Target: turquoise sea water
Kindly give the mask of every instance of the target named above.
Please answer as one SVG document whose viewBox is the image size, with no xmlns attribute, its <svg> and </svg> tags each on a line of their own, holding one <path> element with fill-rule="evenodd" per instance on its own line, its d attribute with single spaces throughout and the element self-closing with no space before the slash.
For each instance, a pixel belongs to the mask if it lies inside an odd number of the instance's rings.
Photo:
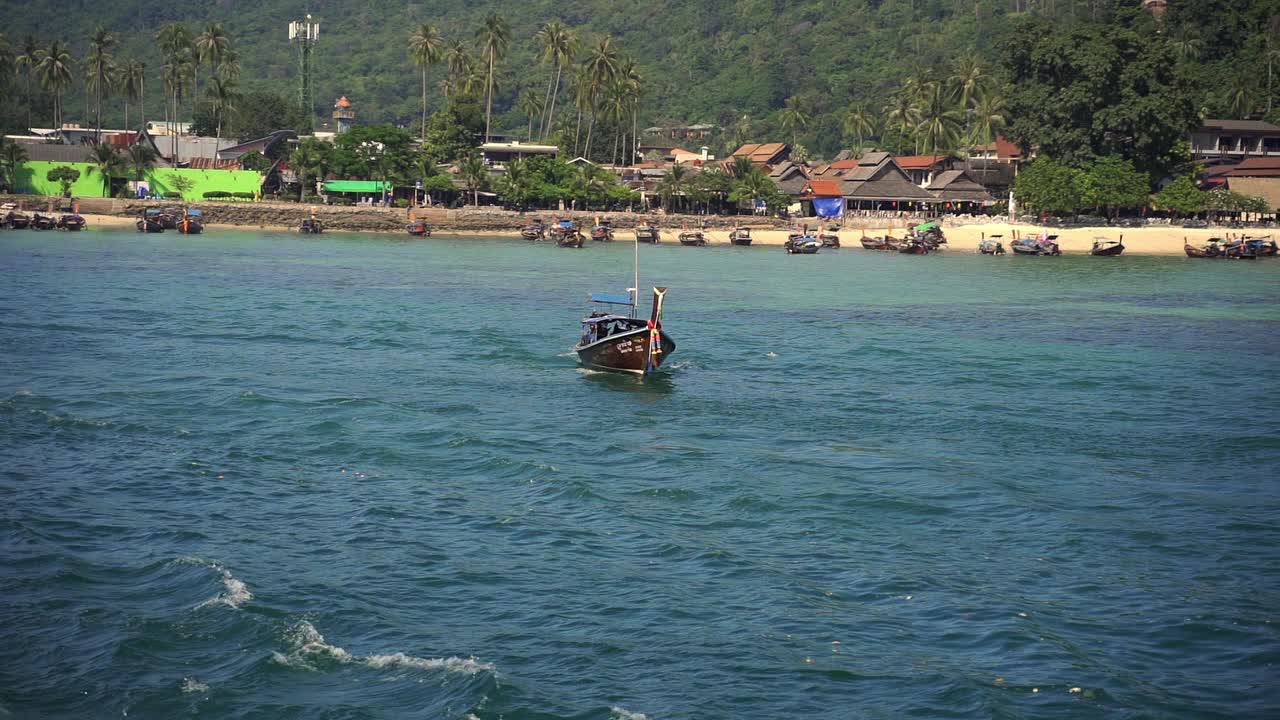
<svg viewBox="0 0 1280 720">
<path fill-rule="evenodd" d="M 1235 263 L 1166 258 L 985 258 L 955 252 L 915 258 L 850 250 L 790 257 L 777 248 L 642 247 L 642 283 L 670 285 L 665 326 L 680 345 L 665 374 L 646 382 L 578 370 L 571 352 L 587 291 L 622 291 L 630 282 L 631 245 L 593 245 L 578 251 L 518 242 L 215 232 L 198 237 L 95 231 L 80 234 L 0 232 L 0 717 L 605 719 L 874 718 L 1260 718 L 1280 715 L 1280 397 L 1274 370 L 1280 343 L 1280 262 Z"/>
</svg>

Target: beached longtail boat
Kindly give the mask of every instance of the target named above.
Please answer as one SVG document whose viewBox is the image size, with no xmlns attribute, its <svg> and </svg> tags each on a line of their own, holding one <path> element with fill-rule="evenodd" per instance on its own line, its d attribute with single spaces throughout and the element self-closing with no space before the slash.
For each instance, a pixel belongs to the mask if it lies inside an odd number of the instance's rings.
<svg viewBox="0 0 1280 720">
<path fill-rule="evenodd" d="M 420 237 L 431 237 L 432 227 L 424 219 L 415 219 L 406 226 L 406 230 L 411 236 Z"/>
<path fill-rule="evenodd" d="M 65 214 L 60 217 L 57 224 L 58 229 L 75 232 L 82 230 L 86 223 L 84 218 L 78 214 L 73 213 L 71 214 Z"/>
<path fill-rule="evenodd" d="M 1109 256 L 1113 257 L 1122 255 L 1125 249 L 1123 242 L 1123 235 L 1121 235 L 1118 240 L 1111 240 L 1104 238 L 1095 238 L 1090 253 L 1091 256 Z"/>
<path fill-rule="evenodd" d="M 691 230 L 686 228 L 679 234 L 678 239 L 681 244 L 687 246 L 706 246 L 707 242 L 702 231 L 697 229 Z"/>
<path fill-rule="evenodd" d="M 652 243 L 656 244 L 660 242 L 660 232 L 656 227 L 646 222 L 635 227 L 635 237 L 637 242 Z"/>
<path fill-rule="evenodd" d="M 812 233 L 808 230 L 807 226 L 802 229 L 792 233 L 788 236 L 788 240 L 784 244 L 784 249 L 787 254 L 816 254 L 822 246 L 822 242 Z"/>
<path fill-rule="evenodd" d="M 599 220 L 593 227 L 591 231 L 591 239 L 594 241 L 612 241 L 614 237 L 613 229 L 609 220 Z"/>
<path fill-rule="evenodd" d="M 203 211 L 195 208 L 187 208 L 181 221 L 176 228 L 183 234 L 192 235 L 201 234 L 204 228 L 204 222 Z"/>
<path fill-rule="evenodd" d="M 978 248 L 978 253 L 986 255 L 1005 255 L 1006 251 L 1000 239 L 1004 236 L 998 233 L 988 237 L 983 233 Z"/>
<path fill-rule="evenodd" d="M 677 344 L 663 331 L 661 319 L 664 299 L 668 288 L 655 286 L 650 315 L 647 321 L 636 317 L 639 291 L 639 256 L 637 239 L 635 255 L 634 286 L 628 289 L 627 295 L 591 294 L 590 301 L 594 304 L 606 306 L 624 306 L 630 310 L 625 314 L 597 310 L 590 313 L 582 320 L 582 337 L 574 349 L 582 365 L 586 368 L 646 376 L 656 372 L 675 349 Z"/>
<path fill-rule="evenodd" d="M 520 233 L 523 239 L 531 241 L 541 241 L 546 239 L 547 228 L 545 223 L 539 219 L 532 223 L 521 227 Z"/>
<path fill-rule="evenodd" d="M 748 228 L 743 228 L 735 227 L 730 234 L 730 242 L 732 245 L 745 246 L 751 245 L 752 241 L 751 230 Z"/>
<path fill-rule="evenodd" d="M 37 212 L 33 216 L 30 227 L 36 230 L 47 230 L 54 229 L 57 224 L 55 217 L 43 215 Z"/>
<path fill-rule="evenodd" d="M 1019 238 L 1014 240 L 1010 246 L 1015 255 L 1050 256 L 1058 256 L 1062 254 L 1057 242 L 1058 235 L 1043 234 L 1036 238 Z"/>
<path fill-rule="evenodd" d="M 828 228 L 826 231 L 820 229 L 816 237 L 820 242 L 822 247 L 827 248 L 840 248 L 840 243 L 837 229 Z"/>
<path fill-rule="evenodd" d="M 150 233 L 160 233 L 164 231 L 164 227 L 159 217 L 162 212 L 157 208 L 147 208 L 134 224 L 139 232 Z"/>
<path fill-rule="evenodd" d="M 304 219 L 299 228 L 299 233 L 304 234 L 321 234 L 323 231 L 323 225 L 321 221 L 314 217 Z"/>
</svg>

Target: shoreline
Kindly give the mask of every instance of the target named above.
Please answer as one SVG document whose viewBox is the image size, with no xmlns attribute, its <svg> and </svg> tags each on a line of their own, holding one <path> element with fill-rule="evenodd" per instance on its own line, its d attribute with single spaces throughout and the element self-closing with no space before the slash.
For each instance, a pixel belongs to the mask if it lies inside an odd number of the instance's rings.
<svg viewBox="0 0 1280 720">
<path fill-rule="evenodd" d="M 1184 241 L 1198 246 L 1212 237 L 1223 237 L 1229 233 L 1223 229 L 1142 228 L 1097 227 L 1093 228 L 1048 229 L 1049 233 L 1058 235 L 1063 254 L 1088 254 L 1094 239 L 1120 240 L 1123 235 L 1127 255 L 1184 255 Z M 1007 249 L 1015 231 L 1024 236 L 1038 234 L 1047 228 L 1022 224 L 992 223 L 977 225 L 948 226 L 943 223 L 949 250 L 975 253 L 984 236 L 1002 235 L 1001 241 Z M 904 233 L 905 225 L 891 226 L 885 222 L 843 228 L 838 234 L 844 248 L 860 249 L 859 239 L 864 233 L 869 236 Z M 520 239 L 519 230 L 451 229 L 437 225 L 433 237 Z M 82 213 L 90 227 L 113 228 L 133 228 L 136 219 L 124 216 Z M 236 231 L 297 232 L 295 227 L 272 224 L 265 225 L 209 223 L 206 230 Z M 753 246 L 781 247 L 786 240 L 789 230 L 752 228 Z M 709 229 L 703 231 L 710 245 L 729 245 L 729 230 Z M 404 231 L 380 230 L 356 230 L 332 228 L 325 233 L 395 235 L 409 236 Z M 678 229 L 662 227 L 663 244 L 676 245 Z M 627 240 L 631 230 L 619 229 L 617 242 Z M 1251 234 L 1271 234 L 1254 229 Z M 1234 235 L 1249 231 L 1229 231 Z"/>
</svg>

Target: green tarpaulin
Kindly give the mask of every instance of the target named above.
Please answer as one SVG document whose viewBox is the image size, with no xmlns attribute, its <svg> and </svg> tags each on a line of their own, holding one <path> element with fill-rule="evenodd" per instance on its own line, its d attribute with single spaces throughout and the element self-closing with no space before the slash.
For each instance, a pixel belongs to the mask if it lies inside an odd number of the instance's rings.
<svg viewBox="0 0 1280 720">
<path fill-rule="evenodd" d="M 380 193 L 391 188 L 391 184 L 386 182 L 378 181 L 352 180 L 333 180 L 324 182 L 324 187 L 326 192 L 374 193 Z"/>
</svg>

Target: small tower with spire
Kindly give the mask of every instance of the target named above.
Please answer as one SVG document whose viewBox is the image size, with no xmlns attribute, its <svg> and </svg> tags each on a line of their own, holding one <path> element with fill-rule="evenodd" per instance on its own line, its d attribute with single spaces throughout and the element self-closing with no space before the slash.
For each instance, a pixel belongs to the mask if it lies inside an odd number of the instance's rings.
<svg viewBox="0 0 1280 720">
<path fill-rule="evenodd" d="M 1167 10 L 1168 0 L 1143 0 L 1142 4 L 1143 8 L 1151 13 L 1157 21 L 1162 20 L 1164 15 Z"/>
<path fill-rule="evenodd" d="M 355 115 L 351 101 L 344 95 L 335 103 L 332 117 L 337 125 L 337 133 L 341 134 L 347 132 L 354 123 Z"/>
</svg>

